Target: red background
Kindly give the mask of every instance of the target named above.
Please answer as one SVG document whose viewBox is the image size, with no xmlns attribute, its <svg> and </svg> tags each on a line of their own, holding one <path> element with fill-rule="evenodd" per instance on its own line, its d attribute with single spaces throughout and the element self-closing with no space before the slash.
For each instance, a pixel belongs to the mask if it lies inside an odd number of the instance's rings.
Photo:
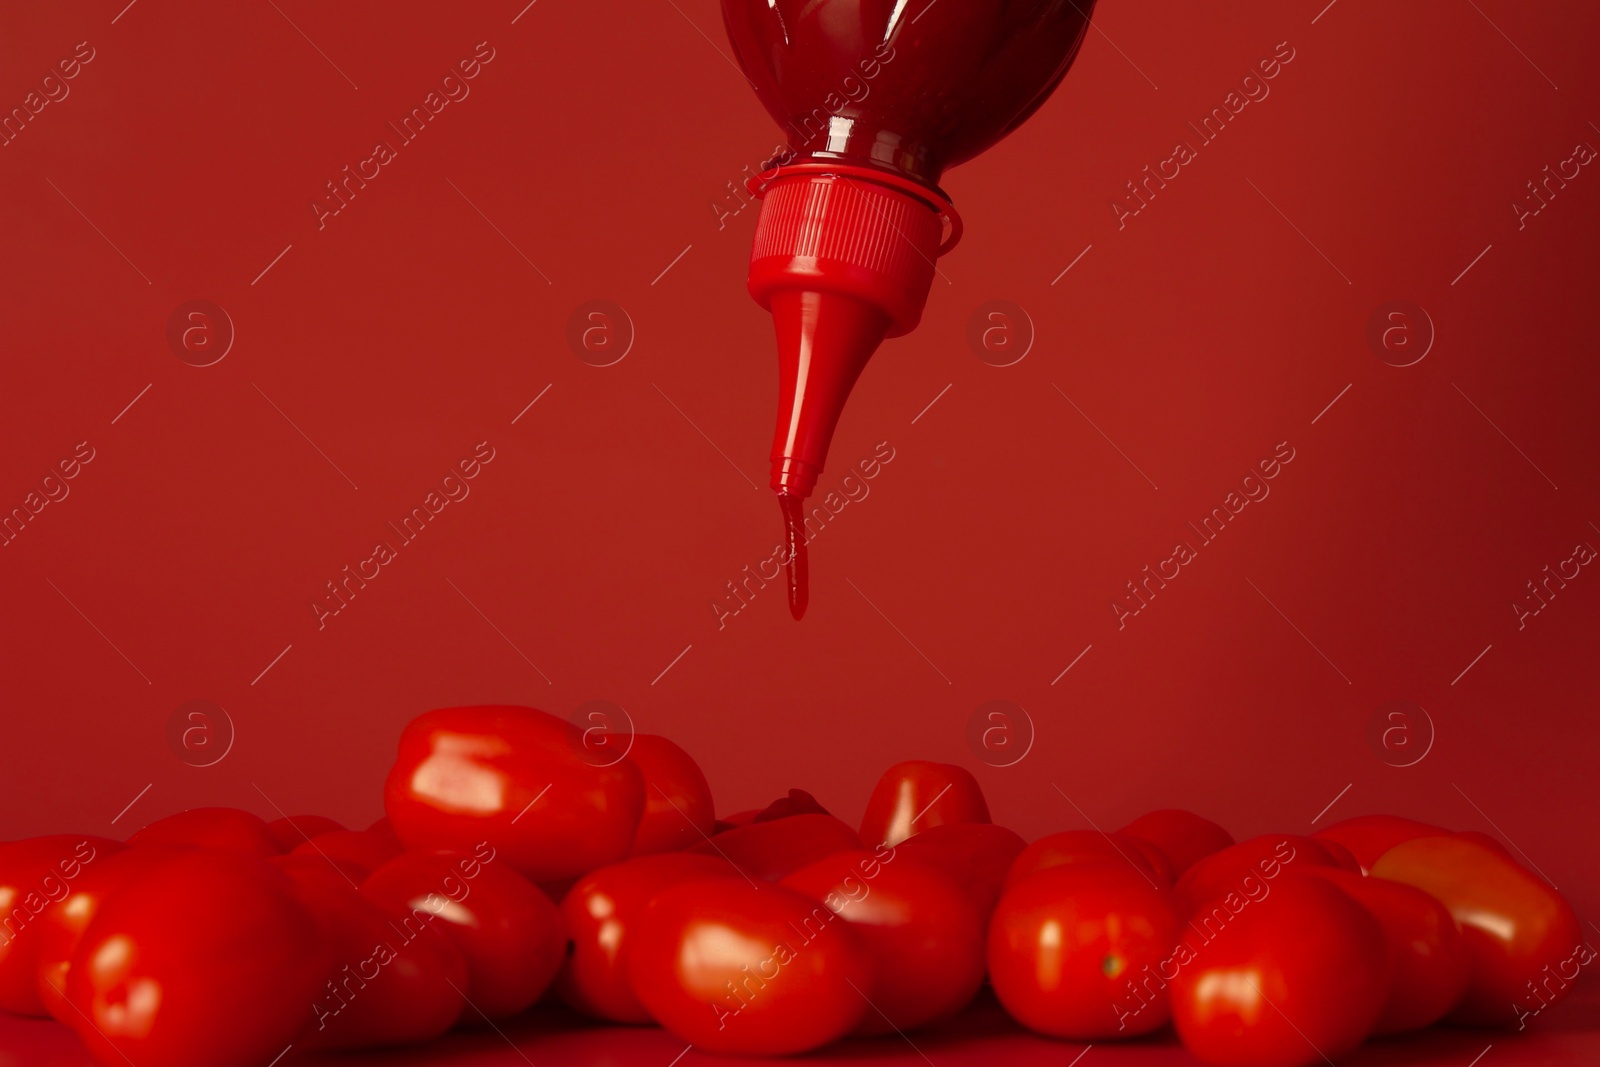
<svg viewBox="0 0 1600 1067">
<path fill-rule="evenodd" d="M 887 440 L 896 456 L 813 546 L 813 606 L 798 626 L 772 584 L 720 630 L 710 601 L 778 541 L 777 506 L 764 486 L 775 389 L 770 320 L 742 291 L 755 208 L 727 216 L 729 189 L 778 142 L 777 130 L 731 65 L 713 0 L 344 6 L 112 2 L 11 8 L 0 18 L 0 105 L 9 112 L 84 39 L 95 56 L 0 154 L 6 358 L 0 395 L 0 507 L 9 513 L 83 440 L 96 456 L 0 553 L 5 721 L 0 835 L 126 831 L 188 805 L 225 804 L 371 821 L 400 726 L 420 710 L 453 703 L 520 702 L 562 713 L 607 698 L 698 756 L 726 812 L 758 805 L 795 784 L 853 820 L 882 767 L 912 755 L 962 763 L 978 772 L 997 818 L 1031 837 L 1055 828 L 1120 825 L 1149 807 L 1191 806 L 1244 836 L 1385 810 L 1501 835 L 1590 916 L 1600 908 L 1594 725 L 1600 580 L 1586 568 L 1520 630 L 1512 603 L 1581 542 L 1600 547 L 1593 318 L 1600 177 L 1587 166 L 1520 228 L 1511 204 L 1580 143 L 1600 146 L 1592 45 L 1600 16 L 1590 5 L 1306 0 L 1207 5 L 1105 1 L 1067 81 L 1019 132 L 945 179 L 967 223 L 915 334 L 885 345 L 855 390 L 820 489 Z M 310 203 L 483 40 L 495 51 L 469 88 L 320 230 Z M 1284 440 L 1295 460 L 1124 629 L 1109 605 Z M 311 603 L 484 440 L 496 459 L 322 630 Z M 1121 230 L 1111 202 L 1286 40 L 1295 59 Z M 191 367 L 168 347 L 168 316 L 194 298 L 224 307 L 237 337 L 220 363 Z M 622 306 L 637 336 L 624 360 L 595 368 L 568 346 L 568 316 L 594 298 Z M 167 741 L 173 709 L 198 698 L 224 707 L 237 735 L 220 763 L 189 767 Z M 1020 703 L 1037 736 L 1020 763 L 994 768 L 968 742 L 969 717 L 992 698 Z M 1420 363 L 1391 367 L 1367 341 L 1368 319 L 1391 299 L 1420 304 L 1437 334 Z M 1025 359 L 995 368 L 968 346 L 969 319 L 990 299 L 1022 306 L 1036 334 Z M 1369 736 L 1378 708 L 1400 698 L 1426 708 L 1435 737 L 1421 762 L 1396 768 Z"/>
</svg>

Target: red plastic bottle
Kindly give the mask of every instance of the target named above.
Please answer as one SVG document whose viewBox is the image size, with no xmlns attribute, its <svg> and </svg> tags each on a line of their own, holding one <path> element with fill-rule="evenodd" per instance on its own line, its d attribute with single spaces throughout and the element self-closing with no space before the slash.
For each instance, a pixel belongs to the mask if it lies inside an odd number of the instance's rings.
<svg viewBox="0 0 1600 1067">
<path fill-rule="evenodd" d="M 780 390 L 770 483 L 780 497 L 788 533 L 790 609 L 798 620 L 806 604 L 804 501 L 814 487 L 844 403 L 865 364 L 883 339 L 909 333 L 920 319 L 939 257 L 961 237 L 960 220 L 938 183 L 944 170 L 984 151 L 1032 114 L 1062 79 L 1084 37 L 1094 0 L 723 0 L 724 22 L 740 64 L 768 112 L 788 131 L 789 147 L 757 180 L 764 201 L 754 241 L 748 286 L 753 297 L 774 315 L 780 359 Z"/>
</svg>

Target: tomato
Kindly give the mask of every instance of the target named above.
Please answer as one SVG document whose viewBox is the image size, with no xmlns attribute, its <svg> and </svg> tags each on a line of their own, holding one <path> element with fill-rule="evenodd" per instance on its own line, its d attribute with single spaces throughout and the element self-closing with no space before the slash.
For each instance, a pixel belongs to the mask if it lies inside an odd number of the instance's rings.
<svg viewBox="0 0 1600 1067">
<path fill-rule="evenodd" d="M 624 1023 L 647 1023 L 653 1021 L 628 984 L 624 959 L 638 922 L 651 899 L 665 887 L 688 878 L 742 877 L 739 871 L 720 857 L 690 853 L 662 853 L 632 859 L 593 871 L 581 878 L 563 898 L 560 909 L 571 944 L 570 954 L 557 980 L 557 992 L 565 1003 L 584 1014 L 604 1021 Z"/>
<path fill-rule="evenodd" d="M 146 845 L 101 852 L 94 862 L 85 864 L 79 876 L 68 883 L 68 892 L 56 906 L 46 909 L 39 917 L 36 976 L 36 984 L 40 1000 L 48 1013 L 59 1021 L 71 1025 L 75 1012 L 66 997 L 71 958 L 83 934 L 105 900 L 135 878 L 189 848 L 185 846 Z"/>
<path fill-rule="evenodd" d="M 722 857 L 759 879 L 778 880 L 809 863 L 841 851 L 862 849 L 862 841 L 849 826 L 831 815 L 801 814 L 766 822 L 753 823 L 723 832 L 695 846 L 692 852 Z"/>
<path fill-rule="evenodd" d="M 1163 809 L 1144 814 L 1121 829 L 1119 833 L 1148 841 L 1163 852 L 1176 878 L 1199 860 L 1235 844 L 1235 840 L 1227 830 L 1217 824 L 1185 810 Z"/>
<path fill-rule="evenodd" d="M 992 824 L 970 823 L 952 823 L 925 830 L 897 846 L 897 852 L 932 862 L 957 881 L 985 917 L 992 912 L 1012 863 L 1027 846 L 1020 835 L 1007 828 Z"/>
<path fill-rule="evenodd" d="M 271 1061 L 294 1041 L 316 992 L 326 961 L 313 918 L 297 900 L 287 879 L 258 858 L 218 849 L 184 849 L 134 878 L 104 900 L 84 933 L 70 961 L 67 990 L 73 1027 L 97 1060 L 110 1067 L 132 1063 L 144 1067 L 258 1067 Z"/>
<path fill-rule="evenodd" d="M 988 823 L 992 821 L 980 787 L 972 774 L 960 766 L 913 759 L 897 764 L 885 771 L 870 795 L 860 829 L 861 840 L 870 846 L 881 844 L 896 845 L 923 830 L 950 823 Z"/>
<path fill-rule="evenodd" d="M 589 762 L 579 731 L 564 721 L 536 709 L 508 706 L 482 706 L 432 710 L 409 722 L 401 737 L 398 757 L 385 783 L 385 806 L 396 835 L 409 849 L 471 849 L 486 841 L 515 870 L 536 882 L 570 878 L 627 856 L 645 804 L 644 781 L 639 769 L 625 757 L 602 767 Z"/>
<path fill-rule="evenodd" d="M 987 967 L 997 997 L 1012 1017 L 1028 1028 L 1053 1036 L 1088 1041 L 1141 1035 L 1162 1027 L 1168 1019 L 1166 984 L 1160 969 L 1169 962 L 1180 939 L 1184 921 L 1172 890 L 1153 887 L 1142 873 L 1112 858 L 1054 866 L 1028 876 L 1005 890 L 988 925 Z"/>
<path fill-rule="evenodd" d="M 51 835 L 0 844 L 0 986 L 0 1010 L 41 1017 L 49 1014 L 38 993 L 36 981 L 46 917 L 53 914 L 95 863 L 105 864 L 107 858 L 123 848 L 120 842 L 89 835 Z"/>
<path fill-rule="evenodd" d="M 302 842 L 292 850 L 291 855 L 306 855 L 334 860 L 346 866 L 360 871 L 362 878 L 405 851 L 402 845 L 391 836 L 370 831 L 337 830 L 317 836 Z"/>
<path fill-rule="evenodd" d="M 1460 836 L 1417 838 L 1392 847 L 1374 863 L 1371 876 L 1409 884 L 1433 896 L 1447 908 L 1461 928 L 1470 964 L 1466 993 L 1447 1018 L 1463 1024 L 1522 1028 L 1535 1016 L 1565 996 L 1581 967 L 1595 958 L 1570 904 L 1553 888 L 1494 849 Z"/>
<path fill-rule="evenodd" d="M 315 856 L 291 855 L 276 861 L 291 880 L 295 894 L 314 917 L 325 950 L 313 992 L 298 1005 L 296 1048 L 351 1049 L 424 1041 L 446 1032 L 459 1020 L 465 1006 L 462 996 L 469 983 L 466 961 L 432 914 L 390 907 L 358 891 L 340 870 Z"/>
<path fill-rule="evenodd" d="M 1326 852 L 1334 867 L 1362 876 L 1368 872 L 1345 845 L 1333 840 L 1318 840 L 1318 844 Z"/>
<path fill-rule="evenodd" d="M 980 911 L 967 890 L 933 863 L 888 845 L 874 851 L 843 852 L 811 864 L 786 877 L 780 884 L 816 900 L 850 924 L 871 957 L 874 978 L 862 991 L 870 1005 L 856 1033 L 881 1034 L 912 1029 L 959 1012 L 976 994 L 984 981 L 984 937 L 987 914 Z"/>
<path fill-rule="evenodd" d="M 286 853 L 291 851 L 309 839 L 326 833 L 345 830 L 344 826 L 335 820 L 319 815 L 299 815 L 282 817 L 267 823 L 267 827 L 280 851 Z"/>
<path fill-rule="evenodd" d="M 777 798 L 764 808 L 751 812 L 745 822 L 764 822 L 800 814 L 831 814 L 809 792 L 796 788 L 791 788 L 785 796 Z M 745 813 L 737 813 L 728 819 L 735 822 Z"/>
<path fill-rule="evenodd" d="M 1467 986 L 1469 963 L 1465 942 L 1448 910 L 1430 895 L 1409 885 L 1332 868 L 1302 867 L 1295 876 L 1323 878 L 1351 896 L 1378 920 L 1388 941 L 1390 970 L 1387 1002 L 1374 1028 L 1374 1034 L 1388 1034 L 1424 1028 L 1441 1019 L 1457 1002 Z"/>
<path fill-rule="evenodd" d="M 538 888 L 498 860 L 493 850 L 486 846 L 471 853 L 404 853 L 378 868 L 361 884 L 361 892 L 394 912 L 408 913 L 420 921 L 433 921 L 463 955 L 467 970 L 466 999 L 470 1009 L 491 1020 L 525 1011 L 546 991 L 566 956 L 567 941 L 557 906 Z"/>
<path fill-rule="evenodd" d="M 717 819 L 712 833 L 722 833 L 735 828 L 757 822 L 765 822 L 800 814 L 814 814 L 827 815 L 831 814 L 807 791 L 792 787 L 785 796 L 776 799 L 764 808 L 739 811 Z"/>
<path fill-rule="evenodd" d="M 1163 850 L 1153 843 L 1139 837 L 1117 833 L 1110 838 L 1119 845 L 1126 843 L 1139 853 L 1149 870 L 1153 872 L 1157 883 L 1163 887 L 1172 887 L 1176 881 L 1176 875 L 1170 861 Z"/>
<path fill-rule="evenodd" d="M 1071 830 L 1048 835 L 1032 843 L 1018 855 L 1008 872 L 1004 884 L 1007 889 L 1029 876 L 1043 870 L 1067 864 L 1107 860 L 1123 862 L 1142 875 L 1157 888 L 1170 888 L 1172 884 L 1170 866 L 1154 867 L 1141 842 L 1116 834 L 1107 834 L 1094 830 Z"/>
<path fill-rule="evenodd" d="M 1248 897 L 1219 930 L 1208 922 L 1181 945 L 1173 961 L 1170 991 L 1172 1017 L 1183 1044 L 1201 1061 L 1224 1067 L 1301 1067 L 1335 1061 L 1358 1046 L 1368 1035 L 1384 1007 L 1388 978 L 1387 946 L 1381 925 L 1367 910 L 1329 882 L 1313 877 L 1288 876 L 1261 883 L 1265 895 Z"/>
<path fill-rule="evenodd" d="M 1228 895 L 1253 897 L 1262 883 L 1276 879 L 1285 868 L 1295 864 L 1334 867 L 1339 866 L 1327 849 L 1318 842 L 1303 836 L 1288 834 L 1270 834 L 1250 839 L 1208 856 L 1191 866 L 1177 882 L 1176 890 L 1191 910 Z"/>
<path fill-rule="evenodd" d="M 645 806 L 630 851 L 634 856 L 669 851 L 681 851 L 701 842 L 713 832 L 716 820 L 710 788 L 699 766 L 687 752 L 666 738 L 654 735 L 636 735 L 627 757 L 639 768 L 645 783 Z"/>
<path fill-rule="evenodd" d="M 1311 836 L 1321 843 L 1336 842 L 1350 851 L 1364 873 L 1369 871 L 1374 861 L 1392 846 L 1417 837 L 1449 835 L 1450 831 L 1433 825 L 1402 817 L 1382 814 L 1353 817 L 1328 826 Z"/>
<path fill-rule="evenodd" d="M 722 876 L 713 879 L 682 881 L 661 891 L 651 902 L 632 937 L 625 963 L 631 988 L 653 1018 L 680 1039 L 706 1052 L 763 1055 L 793 1054 L 820 1047 L 856 1029 L 868 1008 L 863 993 L 874 979 L 871 962 L 855 931 L 825 906 L 791 890 Z M 812 815 L 772 823 L 776 826 Z"/>
<path fill-rule="evenodd" d="M 1512 862 L 1517 862 L 1507 847 L 1497 839 L 1488 834 L 1478 831 L 1461 831 L 1453 835 L 1461 839 L 1472 841 L 1489 848 Z"/>
<path fill-rule="evenodd" d="M 266 822 L 252 813 L 240 809 L 221 807 L 188 809 L 149 823 L 129 837 L 128 844 L 196 845 L 238 852 L 262 858 L 266 858 L 281 854 L 283 850 Z"/>
</svg>

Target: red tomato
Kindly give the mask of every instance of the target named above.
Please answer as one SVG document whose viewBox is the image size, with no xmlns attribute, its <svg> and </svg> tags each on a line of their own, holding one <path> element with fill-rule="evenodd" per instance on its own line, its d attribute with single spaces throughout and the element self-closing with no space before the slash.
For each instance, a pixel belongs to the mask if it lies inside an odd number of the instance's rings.
<svg viewBox="0 0 1600 1067">
<path fill-rule="evenodd" d="M 1424 1028 L 1441 1019 L 1459 1001 L 1468 981 L 1469 963 L 1465 942 L 1448 910 L 1428 893 L 1401 883 L 1332 868 L 1304 867 L 1296 875 L 1322 878 L 1341 889 L 1369 911 L 1383 927 L 1388 944 L 1391 981 L 1385 1007 L 1374 1028 L 1374 1034 L 1388 1034 Z"/>
<path fill-rule="evenodd" d="M 5 917 L 0 929 L 0 1010 L 39 1017 L 49 1014 L 37 991 L 37 977 L 45 922 L 91 868 L 123 848 L 120 842 L 89 835 L 53 835 L 0 844 L 0 916 Z"/>
<path fill-rule="evenodd" d="M 1221 826 L 1185 810 L 1164 809 L 1146 813 L 1121 829 L 1118 833 L 1139 838 L 1156 846 L 1166 857 L 1176 877 L 1204 857 L 1232 846 L 1236 842 L 1231 834 Z"/>
<path fill-rule="evenodd" d="M 632 937 L 626 963 L 630 985 L 651 1016 L 679 1038 L 707 1052 L 761 1055 L 794 1054 L 823 1046 L 855 1029 L 869 1009 L 863 995 L 873 978 L 872 965 L 855 931 L 820 903 L 773 884 L 754 886 L 739 878 L 682 881 L 663 890 L 652 900 Z"/>
<path fill-rule="evenodd" d="M 991 913 L 999 897 L 1009 868 L 1026 846 L 1020 835 L 1007 828 L 992 824 L 968 823 L 952 823 L 923 831 L 896 847 L 898 852 L 932 862 L 957 881 L 985 916 Z"/>
<path fill-rule="evenodd" d="M 1170 888 L 1176 883 L 1176 875 L 1170 861 L 1163 850 L 1151 842 L 1135 836 L 1119 833 L 1112 835 L 1112 840 L 1120 844 L 1126 843 L 1136 850 L 1144 860 L 1146 865 L 1155 875 L 1155 879 L 1159 885 Z"/>
<path fill-rule="evenodd" d="M 807 791 L 791 788 L 787 795 L 776 799 L 764 808 L 743 810 L 717 819 L 712 833 L 719 833 L 756 822 L 765 822 L 800 814 L 831 814 Z"/>
<path fill-rule="evenodd" d="M 152 845 L 103 851 L 93 862 L 84 864 L 80 875 L 68 883 L 68 893 L 56 906 L 46 909 L 39 917 L 36 983 L 40 1000 L 49 1014 L 70 1026 L 76 1013 L 66 996 L 71 959 L 83 934 L 105 900 L 138 876 L 186 850 L 190 846 L 158 846 Z"/>
<path fill-rule="evenodd" d="M 313 918 L 296 899 L 288 880 L 260 859 L 222 849 L 185 849 L 134 878 L 102 903 L 71 958 L 67 991 L 74 1029 L 100 1063 L 113 1067 L 130 1063 L 145 1067 L 257 1067 L 270 1062 L 294 1041 L 316 996 L 325 958 Z"/>
<path fill-rule="evenodd" d="M 1094 830 L 1071 830 L 1048 835 L 1032 843 L 1018 855 L 1007 873 L 1004 885 L 1008 889 L 1034 873 L 1058 866 L 1080 862 L 1119 861 L 1141 874 L 1157 888 L 1170 888 L 1172 884 L 1170 867 L 1155 868 L 1141 843 L 1118 834 L 1107 834 Z"/>
<path fill-rule="evenodd" d="M 281 854 L 283 850 L 265 821 L 252 813 L 234 808 L 212 807 L 189 809 L 149 823 L 128 838 L 128 844 L 196 845 L 242 853 L 266 859 Z"/>
<path fill-rule="evenodd" d="M 1180 1037 L 1190 1052 L 1206 1063 L 1228 1067 L 1301 1067 L 1333 1061 L 1357 1047 L 1368 1035 L 1384 1007 L 1388 977 L 1387 947 L 1382 927 L 1368 911 L 1330 883 L 1318 878 L 1289 876 L 1264 883 L 1265 895 L 1247 899 L 1222 929 L 1192 934 L 1179 949 L 1170 989 L 1172 1016 Z"/>
<path fill-rule="evenodd" d="M 639 769 L 645 781 L 645 807 L 629 853 L 635 856 L 670 851 L 681 851 L 701 842 L 712 833 L 716 821 L 710 788 L 699 766 L 687 752 L 666 738 L 653 735 L 636 735 L 627 756 Z"/>
<path fill-rule="evenodd" d="M 840 820 L 830 815 L 802 814 L 767 822 L 753 823 L 726 831 L 693 847 L 692 852 L 722 857 L 757 878 L 776 881 L 809 863 L 841 851 L 862 849 L 862 843 L 856 832 Z"/>
<path fill-rule="evenodd" d="M 968 891 L 935 864 L 886 845 L 875 850 L 840 853 L 809 865 L 784 879 L 781 884 L 821 903 L 852 925 L 871 958 L 875 977 L 863 990 L 870 1006 L 856 1032 L 872 1035 L 908 1030 L 959 1012 L 974 998 L 984 979 L 984 937 L 987 915 L 976 907 Z"/>
<path fill-rule="evenodd" d="M 1489 848 L 1512 862 L 1517 862 L 1507 847 L 1497 839 L 1488 834 L 1478 831 L 1460 831 L 1453 836 L 1479 844 Z"/>
<path fill-rule="evenodd" d="M 411 849 L 471 849 L 485 840 L 518 872 L 535 881 L 553 881 L 573 877 L 627 856 L 645 804 L 644 781 L 636 765 L 624 758 L 603 767 L 589 763 L 580 733 L 565 721 L 535 709 L 509 706 L 482 706 L 432 710 L 411 721 L 402 733 L 398 758 L 385 784 L 385 807 L 398 838 Z"/>
<path fill-rule="evenodd" d="M 1465 994 L 1449 1016 L 1450 1021 L 1476 1025 L 1523 1028 L 1538 1013 L 1564 997 L 1582 966 L 1595 959 L 1571 906 L 1555 889 L 1496 850 L 1459 836 L 1418 838 L 1396 845 L 1373 863 L 1372 876 L 1404 883 L 1429 893 L 1447 907 L 1461 929 L 1469 957 L 1470 975 Z"/>
<path fill-rule="evenodd" d="M 405 853 L 381 866 L 361 884 L 361 892 L 393 912 L 408 914 L 422 922 L 434 921 L 465 958 L 468 980 L 464 990 L 470 1014 L 478 1013 L 492 1020 L 524 1012 L 546 991 L 566 956 L 567 939 L 557 907 L 542 891 L 498 860 L 492 848 L 485 846 L 471 853 Z"/>
<path fill-rule="evenodd" d="M 1369 871 L 1374 861 L 1392 846 L 1417 837 L 1447 835 L 1451 831 L 1404 817 L 1377 814 L 1354 817 L 1328 826 L 1312 835 L 1314 839 L 1324 843 L 1334 842 L 1347 848 L 1359 865 L 1362 872 Z"/>
<path fill-rule="evenodd" d="M 1318 843 L 1327 854 L 1336 868 L 1360 875 L 1366 874 L 1366 870 L 1349 849 L 1337 841 L 1329 840 L 1319 840 Z"/>
<path fill-rule="evenodd" d="M 403 846 L 390 835 L 368 831 L 337 830 L 303 841 L 291 851 L 291 855 L 306 855 L 334 860 L 343 865 L 361 871 L 362 878 L 404 852 Z"/>
<path fill-rule="evenodd" d="M 725 877 L 742 878 L 738 870 L 720 857 L 690 853 L 664 853 L 632 859 L 593 871 L 579 880 L 562 900 L 561 911 L 571 944 L 569 957 L 557 980 L 557 992 L 569 1006 L 592 1017 L 609 1022 L 646 1023 L 654 1021 L 633 992 L 626 975 L 625 956 L 637 925 L 650 900 L 664 888 L 681 880 Z"/>
<path fill-rule="evenodd" d="M 1338 863 L 1320 843 L 1309 838 L 1291 834 L 1270 834 L 1250 839 L 1208 856 L 1191 866 L 1178 881 L 1176 887 L 1180 897 L 1192 911 L 1208 903 L 1231 895 L 1235 898 L 1256 896 L 1263 881 L 1272 881 L 1290 865 L 1339 867 Z"/>
<path fill-rule="evenodd" d="M 298 1005 L 296 1048 L 351 1049 L 424 1041 L 446 1032 L 458 1021 L 465 1006 L 462 997 L 469 981 L 465 960 L 432 915 L 391 908 L 358 891 L 340 870 L 313 856 L 292 855 L 277 861 L 293 884 L 295 894 L 315 918 L 325 952 L 312 994 Z"/>
<path fill-rule="evenodd" d="M 749 813 L 750 817 L 743 822 L 764 822 L 800 814 L 831 814 L 807 791 L 792 787 L 785 796 L 777 798 L 764 808 Z M 729 816 L 729 821 L 737 824 L 744 812 Z"/>
<path fill-rule="evenodd" d="M 1143 874 L 1116 860 L 1100 859 L 1042 869 L 1005 890 L 987 929 L 987 962 L 991 983 L 1000 1002 L 1018 1022 L 1042 1034 L 1085 1041 L 1137 1036 L 1160 1028 L 1168 1019 L 1166 983 L 1184 923 L 1172 891 L 1153 887 Z"/>
<path fill-rule="evenodd" d="M 753 822 L 756 816 L 760 813 L 760 809 L 747 809 L 716 819 L 714 834 L 719 834 L 738 827 L 748 825 Z"/>
<path fill-rule="evenodd" d="M 327 833 L 346 830 L 344 826 L 335 820 L 321 815 L 298 815 L 282 817 L 267 823 L 267 827 L 280 851 L 286 853 L 291 851 L 311 838 Z"/>
<path fill-rule="evenodd" d="M 913 759 L 891 766 L 879 779 L 868 801 L 860 830 L 861 840 L 871 846 L 882 844 L 896 845 L 923 830 L 950 823 L 988 823 L 992 821 L 980 787 L 972 774 L 960 766 Z"/>
</svg>

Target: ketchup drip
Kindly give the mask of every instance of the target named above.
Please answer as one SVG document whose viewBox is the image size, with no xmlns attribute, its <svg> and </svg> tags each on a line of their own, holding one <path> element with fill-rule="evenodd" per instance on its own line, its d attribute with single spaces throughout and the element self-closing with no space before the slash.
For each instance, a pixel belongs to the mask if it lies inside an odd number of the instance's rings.
<svg viewBox="0 0 1600 1067">
<path fill-rule="evenodd" d="M 785 525 L 785 541 L 788 553 L 786 568 L 789 606 L 792 617 L 797 621 L 801 620 L 808 605 L 808 563 L 803 498 L 786 493 L 779 493 L 778 498 Z"/>
</svg>

